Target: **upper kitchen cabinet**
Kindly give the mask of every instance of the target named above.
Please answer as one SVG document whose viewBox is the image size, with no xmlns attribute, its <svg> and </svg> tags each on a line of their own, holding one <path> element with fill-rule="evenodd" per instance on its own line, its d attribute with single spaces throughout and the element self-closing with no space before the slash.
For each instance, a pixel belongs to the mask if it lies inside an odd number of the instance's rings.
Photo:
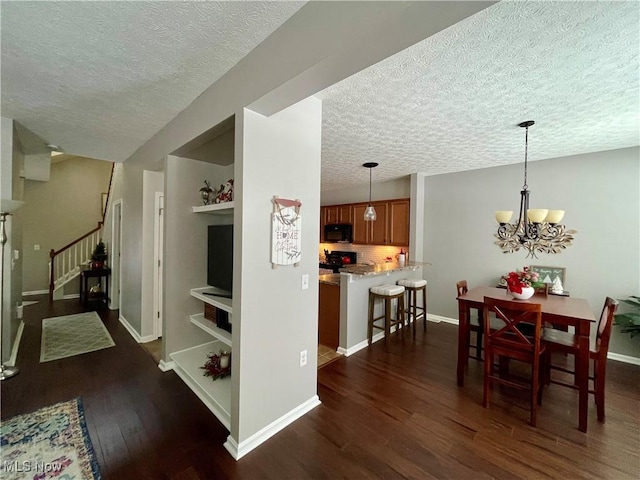
<svg viewBox="0 0 640 480">
<path fill-rule="evenodd" d="M 389 233 L 388 240 L 389 245 L 405 246 L 409 245 L 409 239 L 410 231 L 409 227 L 410 223 L 410 203 L 409 199 L 399 199 L 397 200 L 392 200 L 388 202 L 388 229 Z"/>
<path fill-rule="evenodd" d="M 325 206 L 321 207 L 320 216 L 320 231 L 321 241 L 325 241 L 324 234 L 324 226 L 328 224 L 340 224 L 344 223 L 348 224 L 352 224 L 353 214 L 353 204 L 344 204 L 346 205 Z"/>
<path fill-rule="evenodd" d="M 364 213 L 368 205 L 367 203 L 353 205 L 353 213 L 354 217 L 353 224 L 353 244 L 363 244 L 384 245 L 388 244 L 389 235 L 388 234 L 388 202 L 385 201 L 371 202 L 376 211 L 377 219 L 371 222 L 364 221 Z"/>
<path fill-rule="evenodd" d="M 389 200 L 372 202 L 378 218 L 372 222 L 364 222 L 364 212 L 369 203 L 328 206 L 322 207 L 321 214 L 321 235 L 324 231 L 324 225 L 330 223 L 351 223 L 353 227 L 353 244 L 409 246 L 409 225 L 410 199 L 395 199 Z M 351 214 L 350 221 L 342 220 L 347 218 L 347 210 Z"/>
<path fill-rule="evenodd" d="M 326 217 L 325 224 L 333 224 L 352 223 L 352 215 L 353 205 L 349 204 L 344 205 L 340 205 L 324 207 Z"/>
</svg>

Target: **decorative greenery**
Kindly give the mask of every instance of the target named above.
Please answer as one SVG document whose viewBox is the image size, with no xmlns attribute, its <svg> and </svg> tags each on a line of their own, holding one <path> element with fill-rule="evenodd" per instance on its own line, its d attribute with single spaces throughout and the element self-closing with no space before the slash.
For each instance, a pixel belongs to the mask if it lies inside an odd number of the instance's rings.
<svg viewBox="0 0 640 480">
<path fill-rule="evenodd" d="M 204 376 L 210 376 L 214 380 L 227 376 L 231 374 L 231 368 L 230 364 L 225 368 L 221 367 L 220 364 L 221 357 L 226 354 L 228 356 L 230 354 L 220 351 L 220 355 L 212 354 L 208 354 L 207 357 L 208 359 L 204 366 L 200 367 L 200 368 L 205 370 Z M 229 359 L 230 362 L 230 356 Z"/>
<path fill-rule="evenodd" d="M 103 241 L 101 239 L 98 244 L 96 246 L 92 254 L 91 259 L 91 260 L 95 261 L 104 262 L 107 258 L 108 256 L 106 251 L 106 247 Z"/>
<path fill-rule="evenodd" d="M 614 315 L 614 324 L 622 327 L 620 331 L 623 333 L 630 333 L 631 339 L 636 335 L 640 334 L 640 296 L 631 296 L 625 300 L 618 300 L 629 307 L 625 313 L 619 313 Z"/>
</svg>

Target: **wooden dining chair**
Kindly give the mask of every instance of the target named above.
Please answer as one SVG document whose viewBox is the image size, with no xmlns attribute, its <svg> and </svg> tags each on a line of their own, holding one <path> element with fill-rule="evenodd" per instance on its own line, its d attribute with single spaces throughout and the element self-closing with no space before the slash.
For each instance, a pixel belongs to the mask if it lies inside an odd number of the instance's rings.
<svg viewBox="0 0 640 480">
<path fill-rule="evenodd" d="M 593 381 L 593 388 L 589 388 L 589 393 L 594 394 L 597 412 L 597 419 L 601 422 L 605 422 L 605 384 L 607 357 L 614 316 L 618 307 L 618 303 L 614 298 L 606 297 L 598 323 L 596 336 L 590 342 L 589 359 L 593 361 L 593 373 L 586 381 Z M 546 382 L 560 385 L 575 389 L 579 388 L 575 376 L 575 369 L 571 370 L 552 363 L 552 352 L 558 352 L 574 355 L 574 365 L 579 351 L 578 347 L 579 343 L 578 336 L 568 332 L 550 328 L 545 328 L 542 337 L 542 341 L 546 348 L 544 358 L 545 376 Z M 572 384 L 559 380 L 551 378 L 551 370 L 557 370 L 573 375 L 574 379 Z"/>
<path fill-rule="evenodd" d="M 475 348 L 475 357 L 469 351 L 469 357 L 474 358 L 478 360 L 482 360 L 483 330 L 484 331 L 482 309 L 477 309 L 477 320 L 474 321 L 470 314 L 469 317 L 469 330 L 467 342 L 470 346 L 470 348 Z M 462 280 L 456 283 L 457 293 L 458 297 L 468 292 L 467 280 Z M 476 336 L 476 341 L 475 346 L 471 345 L 470 336 L 471 331 L 475 332 Z"/>
<path fill-rule="evenodd" d="M 532 426 L 536 427 L 537 407 L 541 402 L 542 388 L 545 383 L 540 381 L 541 357 L 544 349 L 541 345 L 541 327 L 542 317 L 540 304 L 523 302 L 515 300 L 502 300 L 485 296 L 483 313 L 485 358 L 484 367 L 484 387 L 483 404 L 486 409 L 489 405 L 491 388 L 493 383 L 497 383 L 519 389 L 530 390 L 530 407 L 531 411 L 530 422 Z M 518 379 L 510 375 L 505 375 L 505 371 L 494 364 L 494 359 L 497 355 L 500 359 L 501 364 L 506 360 L 517 360 L 531 365 L 531 377 L 526 380 Z M 524 335 L 518 327 L 524 322 L 534 326 L 532 336 Z M 495 316 L 491 326 L 490 316 L 493 312 Z"/>
</svg>

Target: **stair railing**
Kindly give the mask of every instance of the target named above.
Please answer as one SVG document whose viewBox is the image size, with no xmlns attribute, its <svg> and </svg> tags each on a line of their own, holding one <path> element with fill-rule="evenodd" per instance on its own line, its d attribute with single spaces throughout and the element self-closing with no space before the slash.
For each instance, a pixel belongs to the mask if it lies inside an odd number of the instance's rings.
<svg viewBox="0 0 640 480">
<path fill-rule="evenodd" d="M 94 249 L 100 239 L 100 232 L 104 222 L 98 222 L 98 226 L 69 244 L 58 250 L 51 249 L 50 254 L 49 271 L 50 275 L 49 294 L 50 301 L 53 301 L 54 290 L 78 272 L 83 264 L 87 263 L 90 259 Z"/>
</svg>

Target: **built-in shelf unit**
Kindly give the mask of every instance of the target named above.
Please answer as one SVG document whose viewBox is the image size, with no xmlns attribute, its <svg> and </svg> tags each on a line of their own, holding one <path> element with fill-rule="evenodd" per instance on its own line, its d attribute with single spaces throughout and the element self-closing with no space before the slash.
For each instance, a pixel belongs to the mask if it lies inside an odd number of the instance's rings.
<svg viewBox="0 0 640 480">
<path fill-rule="evenodd" d="M 170 356 L 175 365 L 174 370 L 216 416 L 227 429 L 231 429 L 231 409 L 232 387 L 231 376 L 214 380 L 204 375 L 203 366 L 207 359 L 207 355 L 217 354 L 221 351 L 232 351 L 232 337 L 231 333 L 218 327 L 214 322 L 205 318 L 204 313 L 190 314 L 190 322 L 213 337 L 214 341 L 209 342 L 172 353 Z M 227 312 L 233 314 L 232 299 L 220 296 L 207 295 L 207 293 L 216 293 L 217 288 L 207 287 L 192 288 L 189 293 L 193 297 L 205 303 Z M 200 213 L 218 215 L 234 215 L 234 201 L 216 204 L 197 206 L 192 207 L 193 213 Z"/>
<path fill-rule="evenodd" d="M 233 215 L 234 207 L 234 201 L 221 203 L 198 206 L 193 206 L 192 209 L 194 213 L 204 213 L 222 215 Z"/>
</svg>

